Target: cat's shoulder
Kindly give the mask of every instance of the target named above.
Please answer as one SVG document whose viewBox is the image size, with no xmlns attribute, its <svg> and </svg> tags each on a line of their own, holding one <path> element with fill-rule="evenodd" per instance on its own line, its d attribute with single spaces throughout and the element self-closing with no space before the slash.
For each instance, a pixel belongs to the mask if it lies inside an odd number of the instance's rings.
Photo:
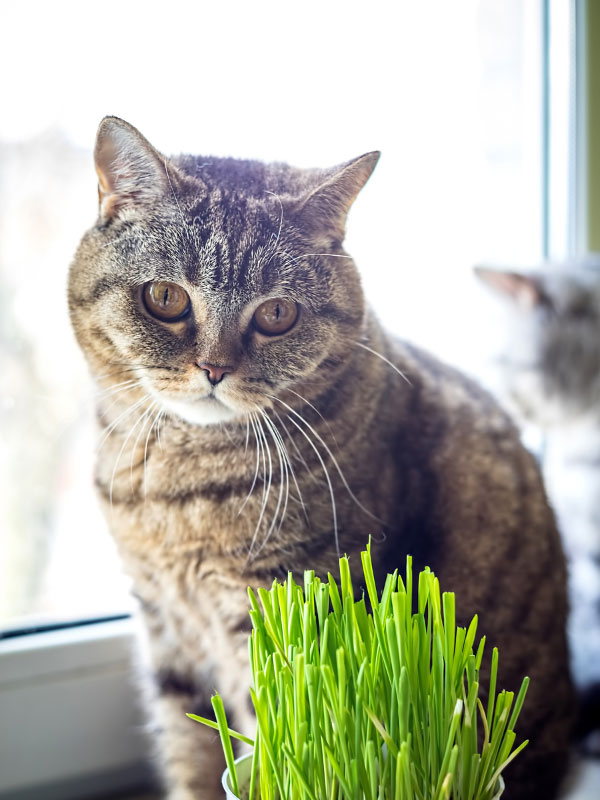
<svg viewBox="0 0 600 800">
<path fill-rule="evenodd" d="M 457 368 L 441 360 L 431 353 L 411 343 L 394 337 L 391 342 L 394 361 L 407 377 L 413 390 L 419 395 L 421 402 L 429 408 L 436 407 L 442 413 L 450 415 L 464 415 L 475 418 L 483 424 L 486 420 L 495 428 L 514 429 L 514 422 L 487 390 L 474 378 Z"/>
</svg>

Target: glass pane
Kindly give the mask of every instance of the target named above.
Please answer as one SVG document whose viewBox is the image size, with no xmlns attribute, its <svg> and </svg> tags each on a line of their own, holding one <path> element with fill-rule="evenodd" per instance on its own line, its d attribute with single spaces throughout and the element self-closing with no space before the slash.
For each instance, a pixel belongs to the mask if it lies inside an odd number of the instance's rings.
<svg viewBox="0 0 600 800">
<path fill-rule="evenodd" d="M 288 161 L 301 166 L 328 166 L 376 148 L 384 152 L 376 173 L 351 212 L 347 245 L 361 267 L 368 296 L 388 327 L 473 370 L 486 345 L 476 313 L 481 299 L 470 275 L 473 263 L 490 260 L 536 262 L 541 250 L 541 31 L 538 4 L 515 0 L 495 1 L 319 4 L 283 19 L 281 3 L 238 4 L 233 22 L 228 4 L 192 5 L 175 1 L 168 6 L 171 15 L 185 21 L 175 37 L 163 36 L 163 14 L 151 14 L 141 2 L 111 3 L 91 21 L 86 3 L 7 3 L 0 5 L 0 27 L 5 33 L 0 59 L 3 80 L 0 121 L 0 287 L 1 291 L 0 452 L 0 625 L 11 625 L 25 617 L 47 619 L 118 611 L 128 606 L 127 586 L 92 491 L 93 405 L 86 369 L 69 330 L 65 297 L 66 269 L 81 233 L 95 220 L 96 191 L 91 154 L 95 129 L 103 113 L 116 113 L 139 127 L 159 149 Z M 120 47 L 114 43 L 116 15 L 118 20 Z"/>
</svg>

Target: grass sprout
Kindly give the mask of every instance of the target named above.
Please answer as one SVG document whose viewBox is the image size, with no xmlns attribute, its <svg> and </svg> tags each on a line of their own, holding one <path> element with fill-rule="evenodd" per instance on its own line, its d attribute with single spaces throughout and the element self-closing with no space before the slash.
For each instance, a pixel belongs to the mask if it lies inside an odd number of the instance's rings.
<svg viewBox="0 0 600 800">
<path fill-rule="evenodd" d="M 474 651 L 478 617 L 466 628 L 456 626 L 454 593 L 440 593 L 439 581 L 428 567 L 419 574 L 414 609 L 412 559 L 407 557 L 405 577 L 390 573 L 380 594 L 375 583 L 369 544 L 361 556 L 367 596 L 356 601 L 347 556 L 340 559 L 340 581 L 318 579 L 311 570 L 304 573 L 304 586 L 298 585 L 290 573 L 285 583 L 274 582 L 270 589 L 248 590 L 253 628 L 249 642 L 253 684 L 250 692 L 257 719 L 256 739 L 249 739 L 228 728 L 221 696 L 212 697 L 216 720 L 187 715 L 219 731 L 234 792 L 239 794 L 231 736 L 253 745 L 251 779 L 243 800 L 491 800 L 498 795 L 501 772 L 526 745 L 526 741 L 515 747 L 515 727 L 530 680 L 525 677 L 516 698 L 510 690 L 497 693 L 498 651 L 493 649 L 487 707 L 481 702 L 479 678 L 485 643 L 484 636 Z"/>
</svg>

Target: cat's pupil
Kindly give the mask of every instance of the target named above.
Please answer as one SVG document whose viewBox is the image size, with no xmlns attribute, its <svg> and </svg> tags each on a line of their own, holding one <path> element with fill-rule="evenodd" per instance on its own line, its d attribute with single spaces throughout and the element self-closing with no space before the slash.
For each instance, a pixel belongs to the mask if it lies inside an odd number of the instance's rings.
<svg viewBox="0 0 600 800">
<path fill-rule="evenodd" d="M 142 294 L 144 304 L 149 313 L 158 318 L 165 321 L 176 321 L 186 315 L 190 309 L 190 298 L 186 291 L 178 285 L 168 282 L 157 281 L 145 284 Z"/>
</svg>

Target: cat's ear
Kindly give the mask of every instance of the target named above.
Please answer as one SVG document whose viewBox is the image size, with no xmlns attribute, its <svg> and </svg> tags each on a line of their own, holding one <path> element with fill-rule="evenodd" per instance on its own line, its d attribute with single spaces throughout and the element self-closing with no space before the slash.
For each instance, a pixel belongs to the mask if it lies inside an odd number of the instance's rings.
<svg viewBox="0 0 600 800">
<path fill-rule="evenodd" d="M 477 266 L 473 271 L 482 282 L 524 309 L 532 310 L 541 307 L 552 307 L 552 301 L 540 276 L 496 269 L 491 267 Z"/>
<path fill-rule="evenodd" d="M 297 210 L 301 224 L 313 234 L 327 236 L 341 241 L 344 237 L 346 218 L 352 204 L 372 173 L 380 156 L 380 152 L 374 150 L 340 166 L 326 176 L 321 184 L 314 188 L 301 200 Z"/>
<path fill-rule="evenodd" d="M 121 210 L 134 205 L 146 205 L 153 202 L 166 191 L 168 187 L 164 157 L 130 124 L 116 117 L 109 116 L 104 118 L 100 124 L 97 135 L 94 153 L 95 165 L 99 183 L 98 187 L 100 208 L 100 214 L 103 219 L 108 219 L 118 214 Z"/>
</svg>

